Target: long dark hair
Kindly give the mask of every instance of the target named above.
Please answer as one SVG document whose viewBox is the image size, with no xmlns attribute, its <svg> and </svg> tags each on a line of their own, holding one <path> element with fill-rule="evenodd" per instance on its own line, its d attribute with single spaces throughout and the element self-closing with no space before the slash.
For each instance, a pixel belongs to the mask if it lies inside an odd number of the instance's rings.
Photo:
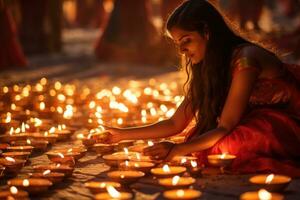
<svg viewBox="0 0 300 200">
<path fill-rule="evenodd" d="M 208 32 L 209 37 L 204 58 L 200 63 L 194 65 L 189 61 L 186 66 L 186 70 L 188 74 L 186 97 L 189 101 L 195 118 L 197 119 L 198 132 L 202 133 L 216 127 L 217 123 L 217 117 L 219 116 L 224 105 L 229 88 L 231 79 L 231 75 L 230 64 L 233 50 L 238 44 L 247 43 L 247 41 L 233 33 L 227 25 L 221 15 L 211 4 L 204 0 L 187 0 L 178 7 L 170 16 L 165 27 L 169 31 L 174 27 L 189 31 L 196 31 L 203 36 Z"/>
</svg>

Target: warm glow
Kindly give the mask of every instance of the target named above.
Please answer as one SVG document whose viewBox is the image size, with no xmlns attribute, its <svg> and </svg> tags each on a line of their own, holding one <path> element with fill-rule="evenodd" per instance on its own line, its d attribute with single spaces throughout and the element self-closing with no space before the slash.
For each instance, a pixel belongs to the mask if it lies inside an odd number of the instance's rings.
<svg viewBox="0 0 300 200">
<path fill-rule="evenodd" d="M 184 190 L 180 190 L 182 189 L 176 191 L 176 195 L 179 197 L 183 197 L 185 194 Z"/>
<path fill-rule="evenodd" d="M 128 168 L 129 164 L 129 161 L 126 160 L 125 162 L 125 166 L 127 166 Z"/>
<path fill-rule="evenodd" d="M 14 131 L 14 129 L 15 128 L 11 127 L 9 133 L 9 135 L 13 135 Z"/>
<path fill-rule="evenodd" d="M 125 154 L 128 155 L 129 153 L 128 148 L 125 147 L 124 150 Z"/>
<path fill-rule="evenodd" d="M 16 110 L 16 106 L 13 102 L 13 104 L 11 104 L 11 110 Z"/>
<path fill-rule="evenodd" d="M 181 160 L 181 164 L 183 164 L 187 162 L 187 160 L 184 156 Z"/>
<path fill-rule="evenodd" d="M 24 179 L 22 184 L 24 187 L 28 187 L 30 184 L 28 179 Z"/>
<path fill-rule="evenodd" d="M 10 123 L 11 121 L 11 113 L 9 111 L 6 115 L 5 123 Z"/>
<path fill-rule="evenodd" d="M 170 169 L 168 165 L 166 164 L 165 164 L 162 169 L 163 169 L 164 172 L 170 172 Z"/>
<path fill-rule="evenodd" d="M 91 101 L 89 104 L 89 108 L 91 109 L 95 108 L 96 104 L 95 101 Z"/>
<path fill-rule="evenodd" d="M 45 110 L 45 106 L 46 107 L 44 102 L 40 102 L 39 107 L 40 110 Z"/>
<path fill-rule="evenodd" d="M 274 174 L 269 174 L 271 175 L 268 175 L 265 182 L 266 184 L 270 184 L 274 178 Z"/>
<path fill-rule="evenodd" d="M 59 156 L 62 158 L 64 158 L 64 155 L 62 153 L 58 153 L 58 157 Z"/>
<path fill-rule="evenodd" d="M 191 166 L 193 167 L 197 167 L 197 162 L 195 161 L 191 161 Z"/>
<path fill-rule="evenodd" d="M 268 192 L 268 191 L 264 189 L 260 189 L 258 192 L 258 196 L 260 200 L 271 200 L 272 198 L 272 194 Z"/>
<path fill-rule="evenodd" d="M 30 145 L 31 143 L 30 139 L 28 139 L 27 138 L 26 143 Z"/>
<path fill-rule="evenodd" d="M 49 131 L 50 134 L 51 132 L 51 134 L 55 133 L 56 129 L 55 127 L 51 127 Z"/>
<path fill-rule="evenodd" d="M 45 170 L 43 173 L 44 177 L 45 176 L 51 173 L 51 170 L 47 169 L 49 170 Z"/>
<path fill-rule="evenodd" d="M 174 176 L 172 179 L 172 185 L 177 185 L 180 179 L 180 177 L 178 176 Z"/>
<path fill-rule="evenodd" d="M 120 125 L 124 124 L 123 123 L 123 119 L 122 118 L 118 118 L 117 120 L 117 124 Z"/>
<path fill-rule="evenodd" d="M 221 159 L 225 159 L 227 154 L 228 153 L 223 153 L 220 157 Z"/>
<path fill-rule="evenodd" d="M 10 187 L 10 192 L 13 194 L 17 194 L 18 193 L 18 189 L 14 186 Z"/>
<path fill-rule="evenodd" d="M 16 162 L 14 158 L 10 157 L 5 157 L 6 160 L 10 162 Z"/>
<path fill-rule="evenodd" d="M 122 91 L 121 90 L 119 87 L 115 86 L 112 88 L 112 93 L 115 95 L 120 95 Z"/>
<path fill-rule="evenodd" d="M 155 144 L 153 142 L 149 140 L 147 143 L 148 143 L 148 146 L 153 146 Z"/>
<path fill-rule="evenodd" d="M 73 151 L 74 150 L 71 148 L 66 151 L 69 153 Z"/>
<path fill-rule="evenodd" d="M 110 185 L 109 184 L 106 188 L 107 191 L 112 198 L 116 198 L 117 199 L 121 197 L 121 193 L 116 190 L 113 186 Z"/>
</svg>

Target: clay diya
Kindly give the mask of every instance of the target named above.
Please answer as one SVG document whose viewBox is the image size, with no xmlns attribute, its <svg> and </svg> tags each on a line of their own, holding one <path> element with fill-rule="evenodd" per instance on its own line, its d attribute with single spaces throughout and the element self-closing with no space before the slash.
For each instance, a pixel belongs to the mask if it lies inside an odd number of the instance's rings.
<svg viewBox="0 0 300 200">
<path fill-rule="evenodd" d="M 129 184 L 135 182 L 139 179 L 146 175 L 144 173 L 140 171 L 136 171 L 130 170 L 131 171 L 127 170 L 129 171 L 112 171 L 107 173 L 107 176 L 112 179 L 116 182 L 119 182 L 123 184 Z"/>
<path fill-rule="evenodd" d="M 158 179 L 159 184 L 167 188 L 175 189 L 176 188 L 178 189 L 183 188 L 187 188 L 196 182 L 196 180 L 194 178 L 190 177 L 185 177 L 175 176 L 172 178 L 166 178 Z"/>
<path fill-rule="evenodd" d="M 249 181 L 253 184 L 259 187 L 259 188 L 263 188 L 269 191 L 274 192 L 281 192 L 288 186 L 292 179 L 288 176 L 275 174 L 270 174 L 268 175 L 257 175 L 250 178 Z"/>
<path fill-rule="evenodd" d="M 75 160 L 74 155 L 80 155 L 80 153 L 64 153 L 52 151 L 53 152 L 47 152 L 46 154 L 48 157 L 48 159 L 55 163 L 64 164 L 71 165 L 69 166 L 74 166 L 75 164 Z"/>
<path fill-rule="evenodd" d="M 6 152 L 2 154 L 4 157 L 10 157 L 16 159 L 24 160 L 28 160 L 29 157 L 31 153 L 29 152 Z"/>
<path fill-rule="evenodd" d="M 127 192 L 120 192 L 116 190 L 113 186 L 109 185 L 108 187 L 107 185 L 107 192 L 99 193 L 95 195 L 95 199 L 98 200 L 117 199 L 120 200 L 128 200 L 133 198 L 133 195 L 131 193 Z"/>
<path fill-rule="evenodd" d="M 91 147 L 96 153 L 104 155 L 103 154 L 111 153 L 114 149 L 114 145 L 110 144 L 102 144 L 99 143 L 95 144 Z"/>
<path fill-rule="evenodd" d="M 0 191 L 0 200 L 29 200 L 27 191 L 19 190 L 14 186 L 10 187 L 9 189 Z"/>
<path fill-rule="evenodd" d="M 151 162 L 147 162 L 133 161 L 126 161 L 121 163 L 120 162 L 120 167 L 121 169 L 132 170 L 143 171 L 141 172 L 148 173 L 155 165 L 155 164 Z"/>
<path fill-rule="evenodd" d="M 88 188 L 92 193 L 97 194 L 95 193 L 105 192 L 108 185 L 109 186 L 114 186 L 112 187 L 119 189 L 117 188 L 121 188 L 121 184 L 116 182 L 108 181 L 99 182 L 91 181 L 93 182 L 88 182 L 84 184 L 86 188 Z"/>
<path fill-rule="evenodd" d="M 230 166 L 233 161 L 236 157 L 236 156 L 224 153 L 225 154 L 220 154 L 208 155 L 208 160 L 209 164 L 215 167 L 224 167 L 222 168 Z"/>
<path fill-rule="evenodd" d="M 53 185 L 54 184 L 50 181 L 46 179 L 36 178 L 23 179 L 21 178 L 14 178 L 16 179 L 11 179 L 6 183 L 10 186 L 14 186 L 21 189 L 26 191 L 32 194 L 40 193 L 48 190 L 49 187 Z"/>
<path fill-rule="evenodd" d="M 264 189 L 260 189 L 262 190 L 256 191 L 246 192 L 240 195 L 240 200 L 283 200 L 284 198 L 284 196 L 280 194 L 276 193 L 271 193 Z"/>
<path fill-rule="evenodd" d="M 5 168 L 5 174 L 10 175 L 10 174 L 13 175 L 17 174 L 25 164 L 26 162 L 26 160 L 15 159 L 10 157 L 6 157 L 4 158 L 0 158 L 0 165 L 4 166 Z"/>
<path fill-rule="evenodd" d="M 61 182 L 64 179 L 65 175 L 66 174 L 55 172 L 50 171 L 52 170 L 45 170 L 45 171 L 41 173 L 42 172 L 38 173 L 38 172 L 33 173 L 29 173 L 29 176 L 32 178 L 43 178 L 48 180 L 52 182 L 53 184 Z"/>
<path fill-rule="evenodd" d="M 177 175 L 181 175 L 187 171 L 186 167 L 180 166 L 168 166 L 166 163 L 164 166 L 159 168 L 155 168 L 151 169 L 151 173 L 155 176 L 161 178 L 173 177 L 173 176 Z"/>
<path fill-rule="evenodd" d="M 200 191 L 192 189 L 178 189 L 176 190 L 169 190 L 164 192 L 163 195 L 166 199 L 179 200 L 195 200 L 200 198 L 202 194 Z"/>
<path fill-rule="evenodd" d="M 56 172 L 65 174 L 65 177 L 69 177 L 73 175 L 72 174 L 74 170 L 74 168 L 68 165 L 60 164 L 53 164 L 49 165 L 37 165 L 33 166 L 33 168 L 36 172 L 40 172 L 42 173 L 47 170 L 51 170 L 51 172 Z"/>
</svg>

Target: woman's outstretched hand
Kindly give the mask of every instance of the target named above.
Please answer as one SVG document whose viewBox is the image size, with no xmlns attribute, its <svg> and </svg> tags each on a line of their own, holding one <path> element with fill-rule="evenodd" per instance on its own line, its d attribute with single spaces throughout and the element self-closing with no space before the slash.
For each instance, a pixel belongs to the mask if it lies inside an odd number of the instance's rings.
<svg viewBox="0 0 300 200">
<path fill-rule="evenodd" d="M 122 131 L 121 129 L 112 127 L 104 126 L 106 131 L 108 131 L 110 134 L 108 140 L 109 143 L 117 143 L 121 141 L 122 140 L 121 137 Z"/>
<path fill-rule="evenodd" d="M 151 158 L 156 160 L 165 159 L 168 155 L 171 150 L 175 145 L 174 143 L 168 142 L 162 142 L 157 144 L 156 144 L 150 147 L 145 148 L 143 151 L 144 154 L 151 157 Z"/>
</svg>

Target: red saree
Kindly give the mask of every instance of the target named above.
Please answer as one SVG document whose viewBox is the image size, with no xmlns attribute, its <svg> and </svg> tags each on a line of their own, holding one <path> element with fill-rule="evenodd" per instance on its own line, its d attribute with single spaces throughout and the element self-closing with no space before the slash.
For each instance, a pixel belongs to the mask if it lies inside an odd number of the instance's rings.
<svg viewBox="0 0 300 200">
<path fill-rule="evenodd" d="M 296 177 L 300 177 L 300 92 L 299 88 L 300 72 L 300 66 L 284 64 L 282 77 L 266 79 L 258 79 L 250 98 L 249 103 L 249 109 L 238 124 L 231 133 L 227 135 L 220 140 L 211 148 L 204 151 L 193 153 L 198 157 L 201 164 L 207 164 L 207 155 L 212 154 L 229 153 L 237 156 L 232 165 L 232 171 L 238 173 L 276 173 L 285 174 Z M 259 70 L 255 67 L 250 66 L 235 68 L 234 74 L 241 70 Z M 273 100 L 277 100 L 275 104 Z"/>
</svg>

